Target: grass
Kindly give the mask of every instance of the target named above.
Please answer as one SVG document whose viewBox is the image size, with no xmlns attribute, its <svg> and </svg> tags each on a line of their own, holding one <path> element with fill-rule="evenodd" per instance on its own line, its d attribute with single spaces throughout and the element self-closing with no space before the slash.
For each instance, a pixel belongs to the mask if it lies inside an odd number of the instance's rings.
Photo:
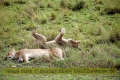
<svg viewBox="0 0 120 80">
<path fill-rule="evenodd" d="M 106 68 L 115 67 L 120 65 L 120 15 L 120 11 L 119 0 L 114 1 L 114 0 L 108 1 L 110 0 L 86 0 L 88 1 L 80 0 L 54 0 L 50 1 L 44 0 L 1 0 L 0 3 L 0 67 L 1 69 L 0 73 L 1 79 L 6 80 L 10 79 L 13 80 L 18 80 L 19 78 L 34 79 L 36 80 L 39 76 L 40 79 L 51 80 L 57 79 L 61 80 L 65 79 L 68 80 L 79 79 L 88 80 L 94 79 L 92 80 L 97 80 L 97 78 L 101 80 L 113 80 L 118 78 L 119 80 L 119 76 L 117 77 L 100 76 L 82 75 L 29 75 L 23 75 L 21 78 L 21 75 L 14 75 L 16 76 L 10 75 L 3 75 L 2 73 L 2 69 L 5 67 L 12 67 L 10 66 L 24 67 L 63 67 L 61 68 L 68 67 L 93 68 Z M 63 61 L 47 60 L 42 59 L 44 58 L 32 60 L 29 64 L 23 63 L 19 63 L 16 61 L 3 61 L 4 58 L 7 53 L 13 48 L 17 50 L 25 48 L 40 48 L 36 45 L 33 45 L 34 39 L 31 35 L 32 30 L 38 25 L 42 26 L 41 27 L 38 32 L 46 36 L 47 40 L 51 40 L 55 38 L 59 33 L 61 28 L 65 27 L 66 31 L 65 38 L 72 38 L 77 40 L 81 40 L 81 44 L 80 42 L 79 47 L 78 49 L 71 48 L 73 47 L 65 46 L 61 47 L 67 54 L 68 57 Z"/>
</svg>

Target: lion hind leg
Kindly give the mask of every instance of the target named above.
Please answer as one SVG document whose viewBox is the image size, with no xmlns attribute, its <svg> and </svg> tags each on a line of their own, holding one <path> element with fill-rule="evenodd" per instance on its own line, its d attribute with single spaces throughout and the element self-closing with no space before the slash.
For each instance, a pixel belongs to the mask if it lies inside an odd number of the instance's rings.
<svg viewBox="0 0 120 80">
<path fill-rule="evenodd" d="M 55 38 L 56 44 L 57 42 L 60 46 L 63 42 L 63 40 L 62 39 L 65 33 L 65 28 L 62 28 L 60 34 Z"/>
</svg>

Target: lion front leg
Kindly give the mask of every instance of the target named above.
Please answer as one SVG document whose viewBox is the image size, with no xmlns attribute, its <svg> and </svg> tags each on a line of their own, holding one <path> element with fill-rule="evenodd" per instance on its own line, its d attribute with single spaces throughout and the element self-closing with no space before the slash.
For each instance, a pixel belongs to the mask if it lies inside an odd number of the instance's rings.
<svg viewBox="0 0 120 80">
<path fill-rule="evenodd" d="M 19 62 L 23 62 L 23 58 L 19 58 L 18 61 Z"/>
</svg>

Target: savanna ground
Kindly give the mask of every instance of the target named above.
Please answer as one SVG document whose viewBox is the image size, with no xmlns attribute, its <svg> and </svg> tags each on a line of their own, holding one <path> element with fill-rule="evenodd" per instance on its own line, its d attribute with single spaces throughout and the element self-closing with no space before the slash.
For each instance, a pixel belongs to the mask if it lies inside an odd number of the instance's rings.
<svg viewBox="0 0 120 80">
<path fill-rule="evenodd" d="M 3 68 L 8 67 L 14 66 L 21 67 L 37 67 L 50 68 L 48 67 L 57 68 L 57 67 L 64 68 L 74 67 L 85 68 L 109 68 L 120 67 L 120 0 L 0 0 L 0 69 L 0 80 L 18 80 L 22 79 L 27 80 L 119 80 L 120 78 L 118 75 L 114 76 L 113 74 L 112 76 L 106 75 L 68 75 L 70 74 L 62 75 L 28 75 L 4 75 L 2 72 Z M 66 46 L 60 47 L 68 54 L 67 58 L 63 61 L 58 61 L 52 60 L 50 61 L 42 59 L 35 59 L 33 60 L 29 63 L 19 63 L 16 61 L 5 61 L 3 60 L 6 54 L 13 48 L 17 50 L 25 48 L 40 48 L 36 45 L 32 45 L 34 41 L 34 39 L 31 35 L 32 30 L 36 28 L 37 25 L 40 25 L 40 28 L 38 32 L 46 36 L 47 40 L 51 40 L 55 38 L 59 33 L 61 28 L 65 27 L 66 31 L 66 32 L 64 36 L 66 38 L 72 38 L 81 41 L 78 49 L 71 48 L 73 47 Z"/>
</svg>

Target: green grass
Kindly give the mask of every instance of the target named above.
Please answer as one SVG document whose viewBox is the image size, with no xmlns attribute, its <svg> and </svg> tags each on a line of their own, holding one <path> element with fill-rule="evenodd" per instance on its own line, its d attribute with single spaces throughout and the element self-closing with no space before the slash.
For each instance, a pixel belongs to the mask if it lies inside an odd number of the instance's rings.
<svg viewBox="0 0 120 80">
<path fill-rule="evenodd" d="M 113 77 L 99 76 L 95 76 L 87 75 L 89 76 L 83 75 L 79 75 L 81 76 L 75 75 L 50 75 L 46 76 L 42 75 L 24 75 L 21 77 L 21 75 L 15 75 L 17 76 L 9 75 L 3 75 L 1 70 L 5 67 L 17 66 L 18 67 L 61 67 L 70 67 L 91 68 L 104 68 L 115 67 L 120 64 L 120 4 L 119 6 L 120 2 L 119 0 L 114 1 L 114 0 L 80 0 L 46 0 L 1 0 L 0 3 L 0 68 L 1 68 L 0 72 L 2 80 L 17 80 L 20 78 L 25 78 L 27 80 L 31 79 L 36 80 L 37 78 L 48 80 L 54 80 L 56 79 L 61 80 L 65 79 L 68 80 L 81 79 L 85 80 L 89 80 L 99 78 L 101 80 L 114 80 L 117 78 Z M 38 48 L 38 46 L 36 45 L 32 45 L 34 41 L 34 39 L 31 35 L 31 33 L 38 24 L 41 27 L 38 32 L 46 36 L 47 40 L 51 40 L 55 38 L 59 33 L 61 28 L 65 27 L 66 31 L 65 38 L 72 38 L 77 40 L 81 40 L 81 44 L 80 42 L 79 47 L 78 49 L 71 48 L 73 47 L 65 46 L 61 47 L 67 54 L 68 57 L 63 61 L 47 60 L 42 59 L 44 58 L 32 60 L 29 64 L 23 63 L 19 63 L 16 61 L 3 61 L 4 58 L 7 53 L 13 48 L 17 50 L 25 48 Z"/>
</svg>

